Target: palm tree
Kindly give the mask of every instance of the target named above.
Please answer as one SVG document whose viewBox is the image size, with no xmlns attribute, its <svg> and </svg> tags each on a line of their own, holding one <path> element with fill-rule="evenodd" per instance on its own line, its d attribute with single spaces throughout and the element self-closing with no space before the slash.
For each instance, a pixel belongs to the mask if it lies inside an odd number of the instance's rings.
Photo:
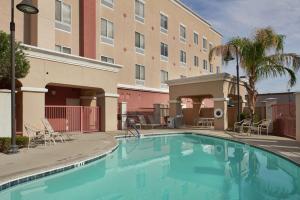
<svg viewBox="0 0 300 200">
<path fill-rule="evenodd" d="M 258 81 L 266 78 L 289 75 L 290 79 L 288 83 L 292 88 L 296 83 L 296 77 L 295 73 L 300 69 L 300 56 L 293 53 L 284 53 L 284 45 L 285 35 L 277 34 L 272 28 L 268 27 L 266 28 L 256 30 L 254 36 L 250 38 L 243 38 L 237 37 L 230 40 L 227 44 L 214 47 L 209 54 L 209 60 L 211 61 L 214 55 L 221 55 L 224 57 L 230 55 L 234 55 L 238 54 L 240 58 L 239 63 L 244 70 L 248 80 L 246 87 L 248 94 L 248 105 L 252 119 L 253 119 L 255 113 L 256 101 L 258 93 L 256 89 L 256 85 Z M 225 62 L 226 66 L 229 62 Z"/>
</svg>

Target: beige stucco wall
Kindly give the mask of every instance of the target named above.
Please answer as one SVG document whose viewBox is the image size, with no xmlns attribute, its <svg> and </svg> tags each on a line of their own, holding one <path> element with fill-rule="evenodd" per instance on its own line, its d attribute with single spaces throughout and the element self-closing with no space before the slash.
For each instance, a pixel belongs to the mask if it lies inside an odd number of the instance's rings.
<svg viewBox="0 0 300 200">
<path fill-rule="evenodd" d="M 208 60 L 208 51 L 202 50 L 202 36 L 208 37 L 206 38 L 215 45 L 221 44 L 222 37 L 212 30 L 209 25 L 192 15 L 180 6 L 169 0 L 160 1 L 156 0 L 152 0 L 145 3 L 145 24 L 135 21 L 134 5 L 135 1 L 115 1 L 114 8 L 111 9 L 101 5 L 101 1 L 97 1 L 98 14 L 97 19 L 97 29 L 99 32 L 97 35 L 97 56 L 99 59 L 101 55 L 114 58 L 116 63 L 124 64 L 124 68 L 119 74 L 119 83 L 124 84 L 135 85 L 135 64 L 145 65 L 146 74 L 145 86 L 156 88 L 160 88 L 160 70 L 165 70 L 169 72 L 169 79 L 173 79 L 180 78 L 181 75 L 188 76 L 196 76 L 209 73 L 203 67 L 203 59 Z M 104 18 L 114 23 L 114 45 L 112 46 L 100 42 L 100 30 L 101 18 Z M 145 35 L 145 56 L 135 52 L 135 31 Z M 160 41 L 169 45 L 169 62 L 160 61 Z M 160 11 L 168 16 L 168 23 L 169 29 L 167 35 L 160 32 Z M 187 31 L 187 39 L 186 43 L 180 42 L 179 37 L 179 29 L 180 23 L 185 24 Z M 180 64 L 179 50 L 185 50 L 187 54 L 187 66 L 183 68 Z M 193 36 L 195 30 L 199 35 L 199 45 L 194 45 Z M 216 57 L 213 61 L 214 71 L 216 66 L 221 66 L 221 59 Z M 194 56 L 199 56 L 199 67 L 194 67 Z"/>
<path fill-rule="evenodd" d="M 0 137 L 10 137 L 11 133 L 11 95 L 10 90 L 0 90 Z"/>
<path fill-rule="evenodd" d="M 296 94 L 296 140 L 300 142 L 300 92 L 299 92 L 297 93 Z"/>
</svg>

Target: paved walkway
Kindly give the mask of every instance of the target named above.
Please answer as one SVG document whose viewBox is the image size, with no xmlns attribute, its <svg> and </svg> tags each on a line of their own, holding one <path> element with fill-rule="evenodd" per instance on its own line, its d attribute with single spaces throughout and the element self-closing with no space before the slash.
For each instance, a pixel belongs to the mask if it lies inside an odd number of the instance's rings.
<svg viewBox="0 0 300 200">
<path fill-rule="evenodd" d="M 111 150 L 118 144 L 114 137 L 115 136 L 119 136 L 124 134 L 126 132 L 118 131 L 116 132 L 85 134 L 78 134 L 73 136 L 74 140 L 64 143 L 58 143 L 55 145 L 45 147 L 41 146 L 30 149 L 22 149 L 19 154 L 11 155 L 0 154 L 0 184 L 11 179 L 44 171 L 81 161 L 104 153 Z M 300 165 L 300 143 L 290 139 L 271 136 L 252 136 L 250 137 L 215 131 L 206 130 L 184 129 L 170 130 L 165 129 L 161 130 L 143 130 L 142 134 L 146 135 L 149 134 L 176 133 L 189 132 L 200 133 L 213 136 L 217 136 L 245 142 L 261 147 L 282 155 L 291 159 Z"/>
</svg>

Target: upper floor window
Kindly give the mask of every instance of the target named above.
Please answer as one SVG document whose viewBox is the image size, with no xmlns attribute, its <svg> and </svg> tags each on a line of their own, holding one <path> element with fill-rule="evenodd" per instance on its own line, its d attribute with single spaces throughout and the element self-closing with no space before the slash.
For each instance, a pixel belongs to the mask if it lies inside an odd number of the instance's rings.
<svg viewBox="0 0 300 200">
<path fill-rule="evenodd" d="M 207 44 L 208 46 L 207 42 L 207 38 L 205 37 L 204 37 L 203 38 L 202 46 L 204 50 L 207 50 Z"/>
<path fill-rule="evenodd" d="M 136 32 L 135 33 L 135 42 L 136 52 L 144 54 L 145 44 L 145 38 L 143 34 Z"/>
<path fill-rule="evenodd" d="M 162 84 L 166 84 L 166 81 L 168 81 L 168 72 L 164 70 L 161 70 L 161 82 Z"/>
<path fill-rule="evenodd" d="M 161 51 L 161 59 L 165 61 L 168 61 L 168 45 L 164 43 L 161 43 L 160 47 Z"/>
<path fill-rule="evenodd" d="M 59 29 L 69 32 L 71 31 L 71 6 L 63 2 L 63 0 L 55 0 L 55 22 L 56 20 L 55 26 L 58 30 Z"/>
<path fill-rule="evenodd" d="M 145 67 L 141 65 L 136 64 L 136 68 L 135 75 L 136 80 L 145 80 Z"/>
<path fill-rule="evenodd" d="M 114 64 L 114 59 L 109 57 L 103 56 L 101 56 L 101 61 L 104 62 Z"/>
<path fill-rule="evenodd" d="M 182 50 L 180 50 L 180 62 L 181 64 L 186 65 L 186 52 Z"/>
<path fill-rule="evenodd" d="M 144 3 L 142 0 L 135 0 L 135 18 L 136 20 L 141 22 L 144 23 L 145 16 L 145 12 Z"/>
<path fill-rule="evenodd" d="M 194 44 L 197 45 L 198 45 L 199 41 L 198 33 L 194 32 Z"/>
<path fill-rule="evenodd" d="M 71 48 L 59 45 L 55 45 L 55 49 L 56 51 L 68 54 L 71 54 Z"/>
<path fill-rule="evenodd" d="M 114 4 L 114 0 L 101 0 L 101 3 L 106 6 L 112 8 L 113 8 Z"/>
<path fill-rule="evenodd" d="M 213 72 L 213 64 L 210 64 L 210 69 L 209 70 L 212 74 Z"/>
<path fill-rule="evenodd" d="M 105 43 L 113 44 L 114 42 L 114 28 L 113 23 L 105 19 L 101 18 L 101 41 Z"/>
<path fill-rule="evenodd" d="M 180 40 L 184 42 L 186 41 L 186 27 L 185 26 L 181 24 L 180 27 Z"/>
<path fill-rule="evenodd" d="M 198 67 L 199 65 L 199 57 L 198 56 L 194 56 L 194 66 Z"/>
<path fill-rule="evenodd" d="M 208 64 L 207 60 L 203 60 L 203 69 L 208 70 Z"/>
<path fill-rule="evenodd" d="M 160 16 L 160 22 L 161 32 L 166 33 L 168 32 L 168 17 L 165 15 L 161 13 Z"/>
</svg>

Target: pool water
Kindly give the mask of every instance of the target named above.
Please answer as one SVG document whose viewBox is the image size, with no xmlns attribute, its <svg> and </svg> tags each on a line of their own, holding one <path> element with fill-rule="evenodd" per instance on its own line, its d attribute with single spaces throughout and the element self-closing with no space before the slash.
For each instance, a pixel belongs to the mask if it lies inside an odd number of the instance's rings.
<svg viewBox="0 0 300 200">
<path fill-rule="evenodd" d="M 277 199 L 300 200 L 300 167 L 286 160 L 267 152 L 245 145 L 215 138 L 190 134 L 153 137 L 148 137 L 141 139 L 121 139 L 118 149 L 106 157 L 91 164 L 49 177 L 19 185 L 10 189 L 0 192 L 0 200 L 203 200 L 273 200 Z"/>
</svg>

